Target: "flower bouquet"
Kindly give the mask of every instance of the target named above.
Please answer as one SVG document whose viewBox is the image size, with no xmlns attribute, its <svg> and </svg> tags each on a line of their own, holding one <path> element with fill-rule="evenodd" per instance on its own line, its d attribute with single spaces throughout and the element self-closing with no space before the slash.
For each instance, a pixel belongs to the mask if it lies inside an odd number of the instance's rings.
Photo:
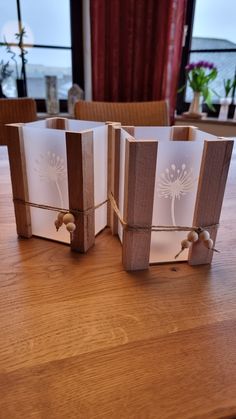
<svg viewBox="0 0 236 419">
<path fill-rule="evenodd" d="M 217 77 L 217 69 L 214 64 L 208 62 L 200 61 L 196 63 L 192 63 L 188 64 L 185 68 L 187 81 L 189 85 L 192 89 L 194 93 L 192 102 L 190 105 L 189 112 L 183 114 L 188 117 L 200 118 L 204 115 L 201 111 L 201 97 L 203 100 L 211 110 L 215 110 L 212 104 L 212 91 L 209 86 L 212 81 Z"/>
</svg>

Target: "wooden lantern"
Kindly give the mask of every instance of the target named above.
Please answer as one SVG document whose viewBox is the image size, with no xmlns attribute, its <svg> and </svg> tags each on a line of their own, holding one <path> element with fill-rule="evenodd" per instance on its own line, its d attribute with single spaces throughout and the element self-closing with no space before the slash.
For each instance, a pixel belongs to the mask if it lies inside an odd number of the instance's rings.
<svg viewBox="0 0 236 419">
<path fill-rule="evenodd" d="M 94 244 L 95 235 L 107 225 L 107 132 L 108 128 L 106 124 L 87 121 L 68 120 L 64 118 L 51 118 L 46 120 L 27 124 L 13 124 L 8 126 L 8 140 L 9 157 L 16 222 L 18 236 L 29 238 L 33 235 L 66 243 L 70 243 L 73 250 L 85 252 Z M 64 226 L 57 231 L 54 224 L 58 211 L 71 211 L 75 217 L 76 230 L 70 236 Z M 101 202 L 105 203 L 100 207 Z"/>
<path fill-rule="evenodd" d="M 187 234 L 183 227 L 197 226 L 202 228 L 206 227 L 214 243 L 215 243 L 233 144 L 232 140 L 224 138 L 219 138 L 201 131 L 194 127 L 175 127 L 137 127 L 133 129 L 132 135 L 128 135 L 122 128 L 112 127 L 112 160 L 113 171 L 111 185 L 111 192 L 119 208 L 120 216 L 125 223 L 125 228 L 122 227 L 115 211 L 111 208 L 111 227 L 114 234 L 118 234 L 122 243 L 123 265 L 126 270 L 147 269 L 150 263 L 173 262 L 182 240 L 186 238 Z M 211 263 L 213 251 L 204 246 L 198 241 L 191 246 L 189 251 L 185 250 L 177 260 L 187 260 L 190 265 Z M 164 231 L 166 227 L 182 227 L 184 231 Z M 151 231 L 153 226 L 164 226 L 156 232 Z"/>
</svg>

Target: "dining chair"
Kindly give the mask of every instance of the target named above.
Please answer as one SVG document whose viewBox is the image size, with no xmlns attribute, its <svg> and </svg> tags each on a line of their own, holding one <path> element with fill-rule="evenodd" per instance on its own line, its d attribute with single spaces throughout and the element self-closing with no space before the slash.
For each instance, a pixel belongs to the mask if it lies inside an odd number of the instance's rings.
<svg viewBox="0 0 236 419">
<path fill-rule="evenodd" d="M 6 128 L 5 124 L 13 123 L 17 123 L 24 122 L 22 123 L 31 122 L 37 120 L 37 116 L 36 103 L 34 99 L 30 98 L 4 98 L 0 100 L 0 145 L 7 145 L 7 141 Z"/>
<path fill-rule="evenodd" d="M 108 121 L 119 122 L 123 125 L 146 126 L 163 126 L 170 125 L 168 103 L 165 99 L 160 101 L 134 102 L 108 102 L 86 101 L 80 101 L 76 102 L 74 111 L 76 119 L 96 121 L 106 122 Z"/>
</svg>

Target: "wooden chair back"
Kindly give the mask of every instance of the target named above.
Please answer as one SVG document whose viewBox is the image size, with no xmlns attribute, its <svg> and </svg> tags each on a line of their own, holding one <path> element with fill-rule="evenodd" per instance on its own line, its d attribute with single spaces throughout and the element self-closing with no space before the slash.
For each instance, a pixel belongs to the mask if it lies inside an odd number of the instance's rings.
<svg viewBox="0 0 236 419">
<path fill-rule="evenodd" d="M 146 126 L 163 126 L 170 125 L 168 103 L 167 101 L 163 100 L 161 101 L 137 102 L 122 103 L 112 102 L 78 101 L 75 105 L 75 115 L 76 119 L 96 121 L 106 122 L 108 121 L 115 122 L 119 122 L 123 125 Z"/>
<path fill-rule="evenodd" d="M 30 98 L 4 98 L 0 100 L 0 145 L 7 145 L 7 141 L 6 128 L 5 124 L 14 123 L 21 123 L 31 122 L 37 120 L 37 116 L 36 103 L 34 99 Z"/>
</svg>

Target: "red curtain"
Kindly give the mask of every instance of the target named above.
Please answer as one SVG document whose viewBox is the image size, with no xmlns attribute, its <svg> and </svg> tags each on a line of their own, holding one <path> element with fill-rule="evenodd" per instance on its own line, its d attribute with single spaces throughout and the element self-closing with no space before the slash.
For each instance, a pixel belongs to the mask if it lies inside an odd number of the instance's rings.
<svg viewBox="0 0 236 419">
<path fill-rule="evenodd" d="M 187 0 L 91 0 L 90 4 L 91 18 L 92 70 L 93 100 L 102 101 L 142 101 L 168 99 L 172 116 L 175 106 L 177 86 L 182 50 L 182 41 L 186 4 Z"/>
</svg>

